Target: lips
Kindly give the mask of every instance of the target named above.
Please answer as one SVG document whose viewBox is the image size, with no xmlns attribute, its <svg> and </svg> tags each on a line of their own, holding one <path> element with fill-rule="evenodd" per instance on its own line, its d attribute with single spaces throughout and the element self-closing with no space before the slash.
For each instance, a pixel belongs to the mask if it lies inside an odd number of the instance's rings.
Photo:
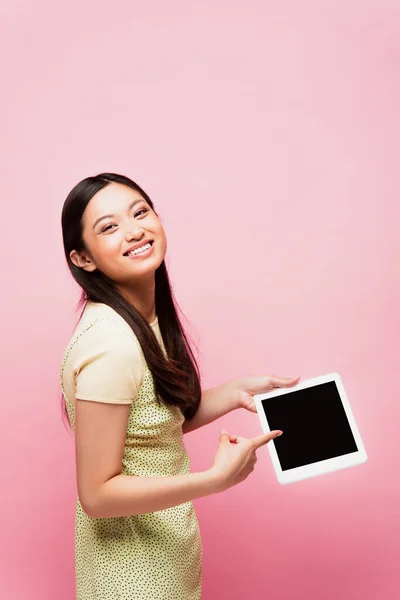
<svg viewBox="0 0 400 600">
<path fill-rule="evenodd" d="M 127 257 L 128 253 L 133 251 L 137 249 L 142 247 L 147 244 L 153 245 L 153 240 L 145 240 L 141 242 L 130 247 L 123 255 Z"/>
</svg>

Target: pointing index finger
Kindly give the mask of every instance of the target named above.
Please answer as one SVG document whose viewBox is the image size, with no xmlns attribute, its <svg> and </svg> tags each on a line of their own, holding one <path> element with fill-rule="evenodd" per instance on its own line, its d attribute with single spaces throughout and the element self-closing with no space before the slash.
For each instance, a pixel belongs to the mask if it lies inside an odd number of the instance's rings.
<svg viewBox="0 0 400 600">
<path fill-rule="evenodd" d="M 273 439 L 280 436 L 283 432 L 280 430 L 274 430 L 266 434 L 260 435 L 255 437 L 251 439 L 254 449 L 257 449 L 266 444 Z"/>
</svg>

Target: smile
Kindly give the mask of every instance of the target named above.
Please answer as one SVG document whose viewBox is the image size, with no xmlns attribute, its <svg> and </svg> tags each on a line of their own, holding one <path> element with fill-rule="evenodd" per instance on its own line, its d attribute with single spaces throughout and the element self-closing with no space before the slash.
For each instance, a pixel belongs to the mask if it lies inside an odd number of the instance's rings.
<svg viewBox="0 0 400 600">
<path fill-rule="evenodd" d="M 147 243 L 142 246 L 126 254 L 125 256 L 132 258 L 132 257 L 141 256 L 147 256 L 152 252 L 153 248 L 153 244 L 151 243 Z"/>
</svg>

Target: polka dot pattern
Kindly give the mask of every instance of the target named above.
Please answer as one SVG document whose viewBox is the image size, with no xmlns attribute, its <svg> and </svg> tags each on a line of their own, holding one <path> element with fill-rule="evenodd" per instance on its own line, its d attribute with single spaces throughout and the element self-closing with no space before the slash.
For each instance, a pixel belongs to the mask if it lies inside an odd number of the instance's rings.
<svg viewBox="0 0 400 600">
<path fill-rule="evenodd" d="M 88 516 L 83 510 L 78 497 L 76 508 L 75 558 L 76 562 L 76 600 L 200 600 L 202 588 L 202 546 L 198 523 L 192 502 L 188 502 L 168 509 L 150 513 L 123 517 L 94 519 Z M 190 461 L 184 445 L 182 427 L 184 418 L 179 408 L 157 402 L 153 378 L 146 364 L 144 379 L 130 410 L 122 467 L 122 473 L 132 476 L 157 476 L 190 473 Z M 75 407 L 63 394 L 72 429 L 75 425 Z"/>
</svg>

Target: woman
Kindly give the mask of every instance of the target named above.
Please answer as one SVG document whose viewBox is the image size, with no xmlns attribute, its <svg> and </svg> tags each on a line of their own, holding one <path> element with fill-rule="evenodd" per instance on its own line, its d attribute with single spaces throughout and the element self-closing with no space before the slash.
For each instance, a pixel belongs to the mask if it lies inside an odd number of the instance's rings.
<svg viewBox="0 0 400 600">
<path fill-rule="evenodd" d="M 65 412 L 75 436 L 78 497 L 76 511 L 76 583 L 78 600 L 198 600 L 201 596 L 201 540 L 192 500 L 225 490 L 247 478 L 256 463 L 256 449 L 281 433 L 276 431 L 249 440 L 222 432 L 213 466 L 202 472 L 191 473 L 182 435 L 240 407 L 255 411 L 253 395 L 273 388 L 294 385 L 298 379 L 267 376 L 239 379 L 202 392 L 197 364 L 179 319 L 164 260 L 167 247 L 166 235 L 149 196 L 134 182 L 121 175 L 104 173 L 85 179 L 75 186 L 63 204 L 62 229 L 66 259 L 73 277 L 80 287 L 82 312 L 64 355 L 60 373 Z"/>
</svg>

